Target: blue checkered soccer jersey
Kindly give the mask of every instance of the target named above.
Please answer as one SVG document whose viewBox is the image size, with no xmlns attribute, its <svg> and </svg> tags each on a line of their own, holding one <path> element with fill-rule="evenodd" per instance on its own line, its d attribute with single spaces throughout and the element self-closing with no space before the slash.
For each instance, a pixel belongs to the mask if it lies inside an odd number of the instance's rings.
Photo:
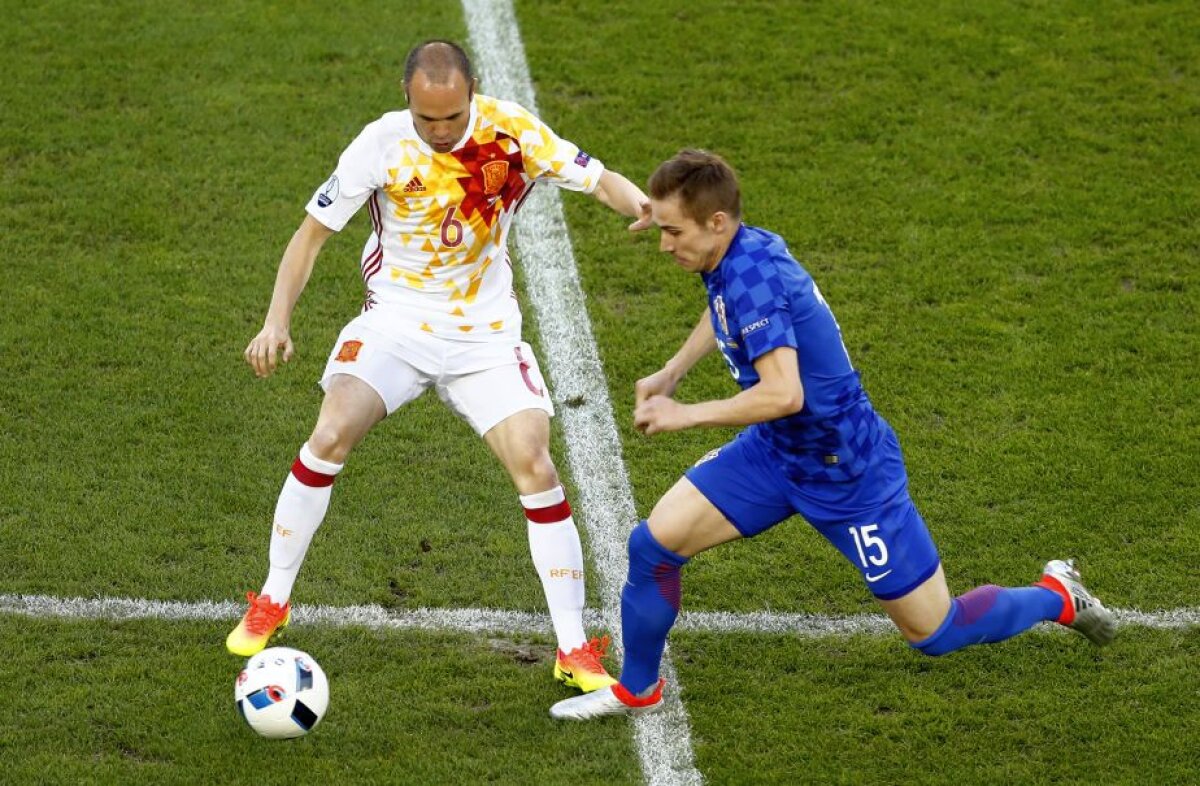
<svg viewBox="0 0 1200 786">
<path fill-rule="evenodd" d="M 793 415 L 748 427 L 735 440 L 703 458 L 686 476 L 746 537 L 755 535 L 798 512 L 859 569 L 871 590 L 880 598 L 901 597 L 933 573 L 939 563 L 936 549 L 908 494 L 907 476 L 899 444 L 889 424 L 875 412 L 846 351 L 837 321 L 809 273 L 793 258 L 780 237 L 763 229 L 742 225 L 718 267 L 702 276 L 707 289 L 713 328 L 719 348 L 736 382 L 745 390 L 760 381 L 752 361 L 774 349 L 787 346 L 796 350 L 804 398 L 803 410 Z"/>
<path fill-rule="evenodd" d="M 778 451 L 797 480 L 840 481 L 861 476 L 880 438 L 880 424 L 847 353 L 837 322 L 810 274 L 793 258 L 780 237 L 763 229 L 742 225 L 718 268 L 702 275 L 707 288 L 713 327 L 719 348 L 736 382 L 745 390 L 760 381 L 752 362 L 774 348 L 789 347 L 796 349 L 804 395 L 804 408 L 797 414 L 751 427 L 755 432 Z"/>
</svg>

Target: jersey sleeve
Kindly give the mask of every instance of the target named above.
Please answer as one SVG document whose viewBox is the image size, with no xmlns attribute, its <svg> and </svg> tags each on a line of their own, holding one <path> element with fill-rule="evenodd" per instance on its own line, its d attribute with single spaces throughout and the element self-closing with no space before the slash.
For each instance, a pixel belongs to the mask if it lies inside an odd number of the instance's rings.
<svg viewBox="0 0 1200 786">
<path fill-rule="evenodd" d="M 594 192 L 605 169 L 601 161 L 593 158 L 571 142 L 560 138 L 544 123 L 526 110 L 520 108 L 515 121 L 521 129 L 519 139 L 525 171 L 533 180 L 550 183 L 565 189 L 587 193 Z"/>
<path fill-rule="evenodd" d="M 365 127 L 356 139 L 341 154 L 337 167 L 329 179 L 316 190 L 306 207 L 306 211 L 329 229 L 339 231 L 344 227 L 375 189 L 382 186 L 382 173 L 380 169 L 380 154 L 379 121 Z"/>
<path fill-rule="evenodd" d="M 772 350 L 781 347 L 798 347 L 794 326 L 793 306 L 784 282 L 773 265 L 745 267 L 731 284 L 728 292 L 735 317 L 731 332 L 736 331 L 735 340 L 743 342 L 748 357 L 752 361 Z"/>
</svg>

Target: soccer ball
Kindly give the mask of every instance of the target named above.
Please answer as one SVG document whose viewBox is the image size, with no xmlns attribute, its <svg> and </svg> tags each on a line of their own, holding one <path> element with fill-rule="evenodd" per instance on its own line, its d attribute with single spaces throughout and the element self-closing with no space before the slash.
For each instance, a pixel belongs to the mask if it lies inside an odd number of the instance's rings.
<svg viewBox="0 0 1200 786">
<path fill-rule="evenodd" d="M 328 681 L 322 669 L 311 656 L 299 650 L 283 647 L 267 648 L 250 658 L 235 680 L 235 698 L 238 711 L 248 725 L 261 736 L 273 739 L 284 739 L 302 736 L 316 726 L 325 714 L 329 698 Z"/>
</svg>

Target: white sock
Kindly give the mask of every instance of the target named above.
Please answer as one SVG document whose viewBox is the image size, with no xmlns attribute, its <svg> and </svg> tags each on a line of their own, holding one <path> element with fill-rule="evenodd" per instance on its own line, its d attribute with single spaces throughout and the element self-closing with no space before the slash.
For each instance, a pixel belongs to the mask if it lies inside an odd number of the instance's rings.
<svg viewBox="0 0 1200 786">
<path fill-rule="evenodd" d="M 305 442 L 282 488 L 275 511 L 269 551 L 270 570 L 261 594 L 269 596 L 273 603 L 282 604 L 287 602 L 313 536 L 325 517 L 330 501 L 333 479 L 344 466 L 316 458 Z"/>
<path fill-rule="evenodd" d="M 585 594 L 583 558 L 580 540 L 562 487 L 558 486 L 550 490 L 520 497 L 528 523 L 528 535 L 532 558 L 543 587 L 560 650 L 566 653 L 585 644 L 587 640 L 582 621 Z"/>
</svg>

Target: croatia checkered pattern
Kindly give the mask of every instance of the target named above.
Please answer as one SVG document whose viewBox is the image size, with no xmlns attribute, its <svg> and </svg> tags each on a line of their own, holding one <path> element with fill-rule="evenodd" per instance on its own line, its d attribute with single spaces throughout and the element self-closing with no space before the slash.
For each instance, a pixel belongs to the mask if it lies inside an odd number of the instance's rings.
<svg viewBox="0 0 1200 786">
<path fill-rule="evenodd" d="M 745 389 L 760 381 L 752 362 L 767 352 L 782 346 L 797 350 L 805 406 L 798 414 L 753 426 L 752 430 L 776 450 L 796 480 L 835 481 L 853 479 L 863 473 L 881 434 L 880 424 L 844 347 L 836 320 L 810 275 L 793 259 L 781 237 L 762 229 L 742 225 L 718 268 L 703 275 L 708 292 L 712 322 L 718 345 L 736 382 Z"/>
</svg>

